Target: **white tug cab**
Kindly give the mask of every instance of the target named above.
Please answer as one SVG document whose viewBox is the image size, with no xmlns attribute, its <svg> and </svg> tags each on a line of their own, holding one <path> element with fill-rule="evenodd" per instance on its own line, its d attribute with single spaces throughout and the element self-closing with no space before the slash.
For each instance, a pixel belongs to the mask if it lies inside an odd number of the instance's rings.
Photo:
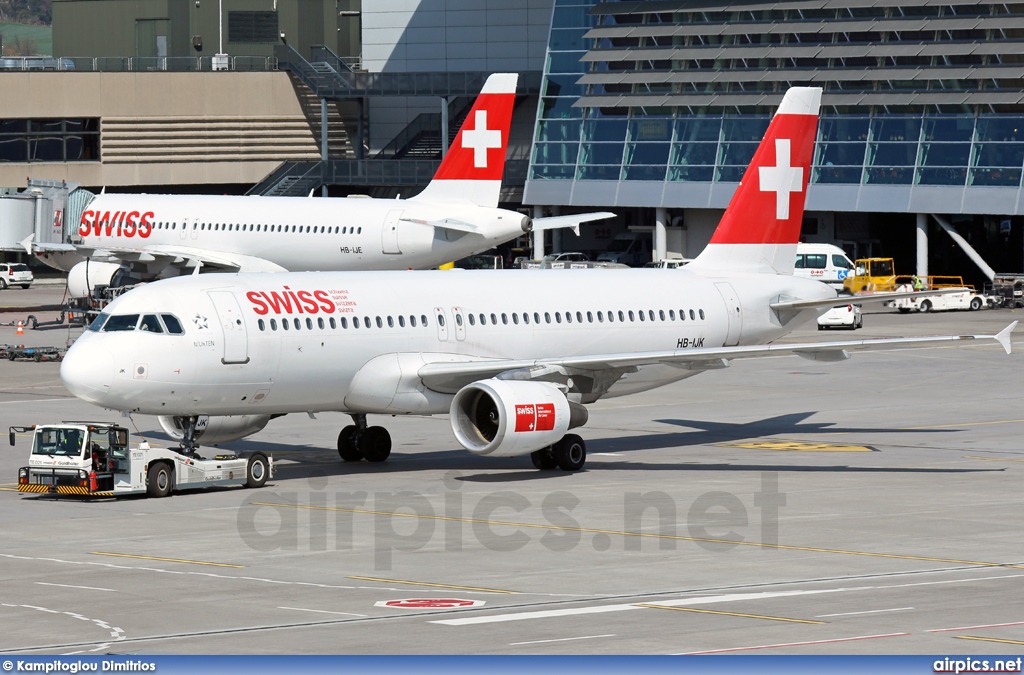
<svg viewBox="0 0 1024 675">
<path fill-rule="evenodd" d="M 242 485 L 252 488 L 262 487 L 273 474 L 273 460 L 260 452 L 237 455 L 219 455 L 209 460 L 178 448 L 153 448 L 145 441 L 132 448 L 128 444 L 128 429 L 113 424 L 88 422 L 67 422 L 58 424 L 10 428 L 10 444 L 15 445 L 17 432 L 33 432 L 33 441 L 28 466 L 18 469 L 18 492 L 112 497 L 134 494 L 164 497 L 172 492 L 219 486 Z"/>
</svg>

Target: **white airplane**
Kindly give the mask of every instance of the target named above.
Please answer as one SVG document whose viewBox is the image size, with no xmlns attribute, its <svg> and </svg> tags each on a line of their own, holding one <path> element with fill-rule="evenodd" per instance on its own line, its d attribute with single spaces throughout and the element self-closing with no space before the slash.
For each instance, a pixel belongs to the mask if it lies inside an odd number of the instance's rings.
<svg viewBox="0 0 1024 675">
<path fill-rule="evenodd" d="M 367 414 L 449 415 L 457 443 L 476 454 L 503 457 L 530 454 L 537 468 L 579 470 L 587 458 L 584 440 L 568 431 L 587 422 L 587 405 L 599 399 L 644 391 L 728 365 L 733 359 L 792 354 L 819 361 L 842 361 L 853 351 L 997 340 L 1009 354 L 1011 325 L 996 335 L 969 335 L 777 344 L 772 342 L 836 305 L 836 291 L 822 282 L 792 276 L 816 129 L 821 89 L 793 88 L 788 91 L 708 247 L 687 267 L 667 273 L 659 269 L 247 274 L 185 277 L 157 282 L 127 293 L 111 303 L 67 353 L 60 370 L 67 389 L 86 401 L 120 412 L 158 415 L 165 430 L 182 438 L 184 452 L 194 452 L 197 442 L 222 443 L 256 433 L 275 415 L 340 411 L 355 419 L 339 433 L 338 450 L 344 460 L 384 461 L 390 453 L 391 439 L 385 428 L 367 425 Z"/>
<path fill-rule="evenodd" d="M 82 298 L 95 284 L 107 284 L 119 267 L 130 267 L 133 277 L 141 281 L 190 273 L 200 266 L 203 271 L 257 272 L 430 268 L 480 252 L 529 232 L 564 227 L 578 228 L 581 223 L 615 216 L 607 212 L 560 216 L 534 220 L 517 212 L 497 208 L 518 77 L 515 73 L 490 75 L 433 179 L 421 193 L 409 199 L 329 198 L 182 195 L 100 194 L 87 205 L 72 244 L 25 244 L 45 262 L 69 271 L 71 295 Z"/>
</svg>

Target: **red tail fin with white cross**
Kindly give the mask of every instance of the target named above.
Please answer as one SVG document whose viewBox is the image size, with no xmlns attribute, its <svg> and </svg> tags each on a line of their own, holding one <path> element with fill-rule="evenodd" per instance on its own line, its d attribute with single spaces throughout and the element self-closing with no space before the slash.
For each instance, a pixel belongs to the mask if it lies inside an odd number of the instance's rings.
<svg viewBox="0 0 1024 675">
<path fill-rule="evenodd" d="M 518 74 L 491 74 L 430 183 L 414 200 L 436 202 L 467 202 L 488 207 L 497 207 L 504 167 Z"/>
<path fill-rule="evenodd" d="M 771 274 L 792 274 L 801 227 L 817 128 L 821 89 L 814 87 L 793 87 L 787 91 L 708 246 L 688 267 L 697 271 L 752 272 Z"/>
</svg>

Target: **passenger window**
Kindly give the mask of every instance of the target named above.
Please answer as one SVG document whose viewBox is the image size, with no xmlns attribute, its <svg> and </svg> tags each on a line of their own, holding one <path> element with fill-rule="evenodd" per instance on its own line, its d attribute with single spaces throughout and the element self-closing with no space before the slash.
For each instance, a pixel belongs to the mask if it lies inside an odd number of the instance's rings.
<svg viewBox="0 0 1024 675">
<path fill-rule="evenodd" d="M 639 310 L 641 311 L 638 311 L 639 320 L 641 321 L 645 321 L 645 314 L 643 310 Z"/>
<path fill-rule="evenodd" d="M 561 323 L 561 315 L 558 311 L 557 313 L 556 311 L 555 316 L 556 323 Z"/>
<path fill-rule="evenodd" d="M 625 320 L 625 316 L 624 312 L 620 310 L 619 312 L 618 310 L 618 318 L 620 322 L 624 322 Z"/>
<path fill-rule="evenodd" d="M 565 319 L 566 317 L 566 323 L 571 324 L 573 320 L 572 313 L 570 312 L 566 312 Z M 556 312 L 556 316 L 557 318 L 557 314 Z"/>
<path fill-rule="evenodd" d="M 549 312 L 545 312 L 544 316 L 545 318 L 545 323 L 551 324 L 551 317 Z"/>
<path fill-rule="evenodd" d="M 387 323 L 390 329 L 394 327 L 394 322 L 393 318 L 389 315 L 387 318 Z"/>
<path fill-rule="evenodd" d="M 505 312 L 501 314 L 502 324 L 504 325 L 508 325 L 508 318 Z"/>
<path fill-rule="evenodd" d="M 272 331 L 276 331 L 277 329 L 277 324 L 276 319 L 271 318 L 273 319 L 270 319 L 270 327 Z"/>
<path fill-rule="evenodd" d="M 337 326 L 336 321 L 334 317 L 330 317 L 329 320 L 329 324 L 332 330 L 337 328 Z"/>
<path fill-rule="evenodd" d="M 517 313 L 512 313 L 512 318 L 513 324 L 518 325 L 519 321 Z"/>
<path fill-rule="evenodd" d="M 421 315 L 420 319 L 421 323 L 424 328 L 428 327 L 428 323 L 427 316 L 425 315 Z"/>
<path fill-rule="evenodd" d="M 366 316 L 364 316 L 364 327 L 367 328 L 371 328 L 371 322 L 370 317 Z"/>
<path fill-rule="evenodd" d="M 699 311 L 699 315 L 701 319 L 701 320 L 705 320 L 705 314 L 703 309 L 700 309 Z"/>
<path fill-rule="evenodd" d="M 609 311 L 607 315 L 608 317 L 608 322 L 613 324 L 614 320 L 614 313 L 613 311 Z"/>
<path fill-rule="evenodd" d="M 690 321 L 691 320 L 695 320 L 695 314 L 694 310 L 690 309 L 689 312 Z"/>
<path fill-rule="evenodd" d="M 665 314 L 664 310 L 659 310 L 659 317 L 661 321 L 665 321 Z"/>
<path fill-rule="evenodd" d="M 470 325 L 473 326 L 476 324 L 476 320 L 474 315 L 470 313 L 469 315 L 468 313 L 468 320 Z"/>
<path fill-rule="evenodd" d="M 444 327 L 445 323 L 444 315 L 438 312 L 437 317 L 438 324 L 440 327 Z"/>
<path fill-rule="evenodd" d="M 628 317 L 630 321 L 631 322 L 635 321 L 635 316 L 633 311 L 629 309 L 628 313 Z"/>
<path fill-rule="evenodd" d="M 650 321 L 654 321 L 655 319 L 655 314 L 653 310 L 648 310 L 648 314 Z"/>
<path fill-rule="evenodd" d="M 530 322 L 530 317 L 529 313 L 524 312 L 523 315 L 523 320 L 524 324 L 529 324 Z"/>
<path fill-rule="evenodd" d="M 398 318 L 399 327 L 404 328 L 406 324 L 405 319 L 403 315 L 399 315 Z"/>
<path fill-rule="evenodd" d="M 806 254 L 797 254 L 796 261 L 794 267 L 796 269 L 801 269 L 805 268 L 805 260 Z"/>
<path fill-rule="evenodd" d="M 676 319 L 675 313 L 674 310 L 670 309 L 669 312 L 669 317 L 671 321 L 675 321 Z"/>
<path fill-rule="evenodd" d="M 294 327 L 296 330 L 300 330 L 301 326 L 300 321 L 298 318 L 294 318 L 293 321 Z"/>
<path fill-rule="evenodd" d="M 459 327 L 463 326 L 463 322 L 462 315 L 458 313 L 455 314 L 455 319 L 456 323 Z"/>
<path fill-rule="evenodd" d="M 540 318 L 539 313 L 535 312 L 533 316 L 534 316 L 534 322 L 537 324 L 541 323 L 540 322 Z M 548 320 L 548 323 L 550 323 L 550 320 Z M 544 314 L 547 316 L 547 313 Z"/>
<path fill-rule="evenodd" d="M 410 326 L 414 328 L 417 326 L 416 319 L 415 315 L 411 315 L 410 318 Z"/>
<path fill-rule="evenodd" d="M 341 328 L 347 330 L 348 326 L 348 321 L 346 317 L 341 317 L 340 320 L 340 324 Z"/>
<path fill-rule="evenodd" d="M 382 328 L 383 326 L 383 322 L 381 317 L 379 316 L 378 315 L 375 319 L 376 324 L 378 328 Z"/>
<path fill-rule="evenodd" d="M 587 315 L 587 319 L 588 323 L 593 323 L 593 316 L 591 311 L 588 311 L 586 315 Z"/>
<path fill-rule="evenodd" d="M 286 319 L 282 319 L 281 325 L 283 330 L 289 330 L 289 321 Z"/>
<path fill-rule="evenodd" d="M 264 331 L 265 329 L 265 324 L 263 319 L 258 319 L 258 327 L 260 331 Z"/>
<path fill-rule="evenodd" d="M 598 322 L 602 322 L 604 321 L 603 312 L 598 310 L 597 315 Z"/>
<path fill-rule="evenodd" d="M 312 330 L 312 319 L 308 317 L 306 319 L 306 326 L 308 330 Z"/>
<path fill-rule="evenodd" d="M 156 315 L 144 315 L 139 325 L 139 330 L 154 333 L 163 333 L 163 330 Z"/>
<path fill-rule="evenodd" d="M 493 325 L 497 325 L 497 319 L 495 314 L 491 312 L 490 316 L 491 324 Z"/>
<path fill-rule="evenodd" d="M 318 317 L 317 321 L 319 329 L 323 330 L 325 328 L 325 324 L 323 319 L 322 317 Z"/>
<path fill-rule="evenodd" d="M 133 315 L 111 316 L 106 322 L 103 327 L 103 332 L 110 332 L 131 331 L 135 330 L 139 320 L 139 315 Z"/>
<path fill-rule="evenodd" d="M 824 269 L 826 266 L 827 254 L 806 254 L 806 260 L 805 267 L 813 269 Z"/>
<path fill-rule="evenodd" d="M 480 325 L 486 325 L 487 321 L 486 320 L 486 315 L 482 313 L 479 314 L 479 319 Z"/>
<path fill-rule="evenodd" d="M 360 327 L 359 317 L 353 317 L 352 322 L 353 320 L 353 327 L 357 329 Z"/>
<path fill-rule="evenodd" d="M 577 311 L 576 314 L 577 321 L 578 323 L 582 323 L 583 321 L 581 312 Z"/>
</svg>

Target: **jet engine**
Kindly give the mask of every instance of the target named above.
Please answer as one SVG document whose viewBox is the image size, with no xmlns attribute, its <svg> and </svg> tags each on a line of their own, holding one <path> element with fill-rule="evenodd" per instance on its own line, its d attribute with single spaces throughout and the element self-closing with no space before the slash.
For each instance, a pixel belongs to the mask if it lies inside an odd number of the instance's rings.
<svg viewBox="0 0 1024 675">
<path fill-rule="evenodd" d="M 487 379 L 467 385 L 456 394 L 451 404 L 450 419 L 455 437 L 463 447 L 476 454 L 500 457 L 509 457 L 528 454 L 551 445 L 562 439 L 568 429 L 585 424 L 588 412 L 582 405 L 570 403 L 562 391 L 555 385 L 545 382 Z"/>
<path fill-rule="evenodd" d="M 68 290 L 70 297 L 79 298 L 90 297 L 95 286 L 111 286 L 114 278 L 121 266 L 117 263 L 90 261 L 76 263 L 68 273 Z"/>
<path fill-rule="evenodd" d="M 200 416 L 196 426 L 196 442 L 205 445 L 216 445 L 241 439 L 258 432 L 264 428 L 271 419 L 271 415 L 239 415 L 237 416 Z M 181 440 L 184 435 L 184 430 L 187 425 L 188 417 L 158 416 L 159 423 L 167 434 L 176 440 Z"/>
</svg>

